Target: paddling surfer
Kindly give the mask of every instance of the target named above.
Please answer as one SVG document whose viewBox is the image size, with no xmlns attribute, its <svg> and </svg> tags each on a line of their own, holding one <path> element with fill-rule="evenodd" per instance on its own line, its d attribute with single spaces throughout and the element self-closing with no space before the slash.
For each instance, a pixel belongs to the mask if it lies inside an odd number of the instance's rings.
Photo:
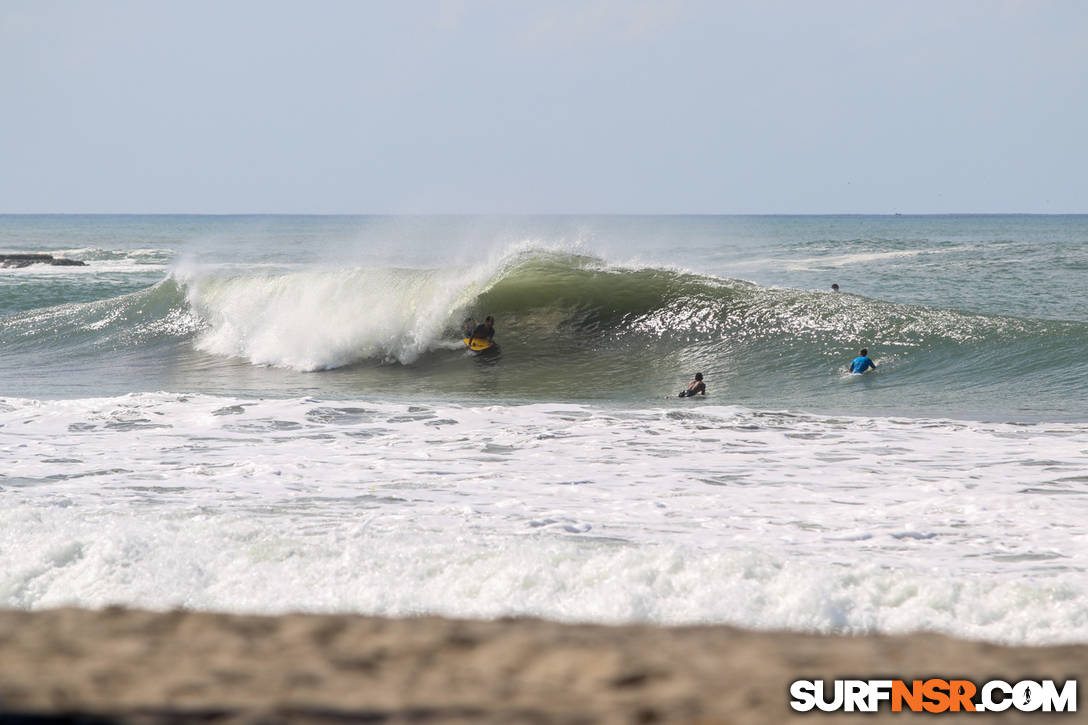
<svg viewBox="0 0 1088 725">
<path fill-rule="evenodd" d="M 868 356 L 868 349 L 862 348 L 858 357 L 853 360 L 850 366 L 850 372 L 853 374 L 860 374 L 864 373 L 870 369 L 875 369 L 876 365 Z"/>
<path fill-rule="evenodd" d="M 698 371 L 695 375 L 693 380 L 685 390 L 680 392 L 679 397 L 692 397 L 698 394 L 706 395 L 706 386 L 703 380 L 703 374 Z"/>
</svg>

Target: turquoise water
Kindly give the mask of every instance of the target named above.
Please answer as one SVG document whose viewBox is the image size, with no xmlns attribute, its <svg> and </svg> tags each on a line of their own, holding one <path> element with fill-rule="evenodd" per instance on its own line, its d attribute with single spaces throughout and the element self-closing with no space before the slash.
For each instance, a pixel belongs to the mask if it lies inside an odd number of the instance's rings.
<svg viewBox="0 0 1088 725">
<path fill-rule="evenodd" d="M 704 372 L 713 400 L 761 408 L 888 415 L 935 415 L 998 420 L 1086 420 L 1088 313 L 1083 281 L 1088 264 L 1088 216 L 489 217 L 3 216 L 0 220 L 0 252 L 44 252 L 85 260 L 87 268 L 34 267 L 0 272 L 1 395 L 60 397 L 166 390 L 248 395 L 333 395 L 365 398 L 511 402 L 588 401 L 640 405 L 675 394 L 696 370 Z M 456 342 L 460 320 L 491 313 L 498 318 L 499 355 L 467 356 Z M 857 379 L 842 372 L 863 345 L 878 363 L 878 373 Z"/>
</svg>

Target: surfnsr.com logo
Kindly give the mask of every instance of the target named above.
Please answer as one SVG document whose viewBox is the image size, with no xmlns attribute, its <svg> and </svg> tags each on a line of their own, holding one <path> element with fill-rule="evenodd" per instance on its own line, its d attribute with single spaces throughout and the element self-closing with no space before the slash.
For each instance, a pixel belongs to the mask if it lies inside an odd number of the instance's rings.
<svg viewBox="0 0 1088 725">
<path fill-rule="evenodd" d="M 1001 712 L 1011 708 L 1023 712 L 1077 712 L 1077 680 L 1067 680 L 1060 687 L 1052 680 L 1025 680 L 1013 683 L 993 679 L 980 685 L 968 680 L 931 678 L 926 680 L 868 680 L 852 679 L 828 681 L 818 680 L 796 680 L 790 686 L 791 708 L 799 712 L 819 711 L 874 712 L 887 707 L 893 712 L 907 711 L 933 713 L 958 712 Z"/>
</svg>

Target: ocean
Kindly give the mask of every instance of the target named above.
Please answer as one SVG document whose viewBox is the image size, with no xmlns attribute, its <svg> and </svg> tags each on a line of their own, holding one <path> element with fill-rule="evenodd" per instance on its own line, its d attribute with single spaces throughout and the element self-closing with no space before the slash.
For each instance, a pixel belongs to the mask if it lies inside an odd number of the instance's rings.
<svg viewBox="0 0 1088 725">
<path fill-rule="evenodd" d="M 1088 642 L 1088 216 L 155 216 L 0 215 L 0 254 L 44 253 L 86 263 L 0 269 L 0 607 L 127 606 L 274 613 L 296 611 L 471 617 L 528 615 L 563 621 L 733 624 L 741 627 L 835 633 L 934 631 L 1004 643 Z M 463 319 L 496 316 L 496 350 L 471 354 L 459 339 Z M 878 366 L 869 375 L 849 375 L 846 367 L 864 346 Z M 704 374 L 709 395 L 678 399 L 696 371 Z"/>
</svg>

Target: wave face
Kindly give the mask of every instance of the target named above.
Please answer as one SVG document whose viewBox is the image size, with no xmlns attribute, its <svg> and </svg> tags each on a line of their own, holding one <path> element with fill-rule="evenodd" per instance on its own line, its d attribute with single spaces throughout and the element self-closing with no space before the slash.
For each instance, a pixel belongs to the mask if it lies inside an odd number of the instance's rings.
<svg viewBox="0 0 1088 725">
<path fill-rule="evenodd" d="M 381 267 L 177 271 L 153 287 L 116 298 L 39 309 L 4 317 L 0 338 L 8 350 L 34 352 L 44 345 L 61 361 L 70 357 L 157 355 L 181 359 L 173 371 L 255 365 L 296 373 L 337 370 L 359 390 L 399 390 L 411 385 L 439 395 L 488 395 L 525 400 L 589 398 L 654 399 L 682 387 L 696 370 L 703 372 L 712 392 L 740 403 L 762 400 L 786 407 L 802 405 L 824 410 L 852 409 L 863 388 L 869 409 L 969 410 L 978 396 L 999 396 L 1007 401 L 1006 413 L 1047 409 L 1061 417 L 1085 414 L 1067 396 L 1068 386 L 1088 384 L 1088 370 L 1081 354 L 1088 339 L 1088 324 L 976 314 L 869 299 L 853 295 L 776 288 L 656 266 L 617 266 L 597 257 L 535 249 L 519 249 L 475 266 L 432 269 Z M 458 339 L 463 318 L 496 315 L 498 354 L 481 359 L 468 356 Z M 863 345 L 878 362 L 878 372 L 858 380 L 844 374 L 847 363 Z"/>
</svg>

